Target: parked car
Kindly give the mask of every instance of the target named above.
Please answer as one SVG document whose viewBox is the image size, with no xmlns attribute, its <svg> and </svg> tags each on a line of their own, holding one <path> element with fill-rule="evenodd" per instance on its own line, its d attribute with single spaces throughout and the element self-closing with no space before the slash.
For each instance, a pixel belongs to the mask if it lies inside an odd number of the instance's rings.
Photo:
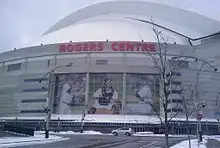
<svg viewBox="0 0 220 148">
<path fill-rule="evenodd" d="M 135 133 L 131 128 L 123 127 L 112 131 L 112 133 L 114 136 L 123 135 L 130 136 L 134 134 Z"/>
</svg>

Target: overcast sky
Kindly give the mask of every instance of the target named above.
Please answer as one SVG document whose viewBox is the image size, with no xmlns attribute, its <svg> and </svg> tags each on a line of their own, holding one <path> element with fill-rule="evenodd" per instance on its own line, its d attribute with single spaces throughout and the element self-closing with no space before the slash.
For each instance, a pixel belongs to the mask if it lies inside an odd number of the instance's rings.
<svg viewBox="0 0 220 148">
<path fill-rule="evenodd" d="M 40 37 L 48 28 L 67 15 L 81 7 L 88 4 L 96 2 L 98 0 L 0 0 L 0 52 L 11 50 L 14 48 L 19 48 L 28 44 L 37 42 Z M 220 10 L 219 8 L 220 4 L 220 0 L 162 0 L 164 4 L 167 4 L 173 6 L 178 7 L 199 13 L 220 21 Z M 161 0 L 147 0 L 150 1 L 161 2 Z M 102 0 L 100 1 L 106 1 Z"/>
</svg>

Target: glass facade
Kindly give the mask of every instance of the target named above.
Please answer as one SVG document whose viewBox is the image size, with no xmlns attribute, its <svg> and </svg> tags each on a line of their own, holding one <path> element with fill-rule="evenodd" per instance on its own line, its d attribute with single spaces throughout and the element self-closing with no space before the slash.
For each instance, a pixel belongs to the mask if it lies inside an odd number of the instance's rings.
<svg viewBox="0 0 220 148">
<path fill-rule="evenodd" d="M 62 74 L 56 76 L 55 94 L 54 107 L 54 113 L 59 114 L 81 114 L 86 108 L 87 114 L 123 114 L 122 110 L 123 100 L 123 74 L 109 73 L 89 73 L 88 88 L 86 92 L 86 74 Z M 153 112 L 150 105 L 157 104 L 159 89 L 159 84 L 158 75 L 136 74 L 127 74 L 125 81 L 126 87 L 124 101 L 125 114 L 136 114 L 140 115 L 145 114 L 153 114 Z M 88 93 L 88 97 L 86 99 L 86 93 Z"/>
<path fill-rule="evenodd" d="M 91 114 L 120 114 L 121 112 L 122 89 L 123 88 L 122 85 L 123 75 L 121 74 L 112 74 L 100 73 L 98 74 L 90 74 L 89 93 L 88 103 L 89 111 L 87 111 Z"/>
<path fill-rule="evenodd" d="M 159 97 L 158 99 L 159 93 L 159 77 L 158 75 L 142 74 L 127 74 L 126 87 L 126 114 L 133 114 L 144 115 L 148 114 L 149 115 L 154 114 L 154 111 L 153 111 L 151 106 L 156 104 L 159 108 Z"/>
<path fill-rule="evenodd" d="M 54 109 L 54 113 L 61 114 L 80 114 L 84 108 L 85 104 L 85 95 L 86 79 L 86 75 L 84 74 L 64 74 L 60 75 L 57 75 L 56 78 L 55 90 Z"/>
</svg>

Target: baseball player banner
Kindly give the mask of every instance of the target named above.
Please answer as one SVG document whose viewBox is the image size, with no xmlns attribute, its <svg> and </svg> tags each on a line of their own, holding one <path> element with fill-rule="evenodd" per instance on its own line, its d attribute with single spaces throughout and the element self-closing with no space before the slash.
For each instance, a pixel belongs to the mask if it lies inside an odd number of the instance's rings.
<svg viewBox="0 0 220 148">
<path fill-rule="evenodd" d="M 55 96 L 54 104 L 55 110 L 54 108 L 54 113 L 61 114 L 80 114 L 82 111 L 85 105 L 85 97 L 86 79 L 86 75 L 84 74 L 62 74 L 56 76 Z"/>
<path fill-rule="evenodd" d="M 123 75 L 121 74 L 91 74 L 90 77 L 90 87 L 88 103 L 89 107 L 88 112 L 90 114 L 119 114 L 121 113 L 121 109 L 122 89 L 122 85 Z"/>
<path fill-rule="evenodd" d="M 127 83 L 126 94 L 126 113 L 129 114 L 147 115 L 151 115 L 154 114 L 154 113 L 151 106 L 152 106 L 153 103 L 157 103 L 159 91 L 159 86 L 158 75 L 138 74 L 127 74 L 127 78 L 126 83 Z"/>
</svg>

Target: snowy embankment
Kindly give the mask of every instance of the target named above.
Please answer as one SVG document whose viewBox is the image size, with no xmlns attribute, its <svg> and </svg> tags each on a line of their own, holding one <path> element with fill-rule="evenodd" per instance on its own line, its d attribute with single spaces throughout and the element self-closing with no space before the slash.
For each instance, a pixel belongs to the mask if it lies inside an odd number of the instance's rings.
<svg viewBox="0 0 220 148">
<path fill-rule="evenodd" d="M 202 141 L 199 145 L 199 147 L 198 146 L 198 144 L 197 139 L 192 139 L 191 142 L 191 148 L 199 148 L 206 148 L 207 139 L 204 139 L 203 142 Z M 171 147 L 172 148 L 189 148 L 189 144 L 188 140 L 184 140 L 186 141 L 183 141 Z"/>
<path fill-rule="evenodd" d="M 66 140 L 69 138 L 63 138 L 59 136 L 51 135 L 50 136 L 47 140 L 44 135 L 45 134 L 37 133 L 36 132 L 35 136 L 31 137 L 4 137 L 0 138 L 0 148 L 11 147 L 22 146 L 38 144 L 42 144 L 55 142 L 60 141 Z"/>
<path fill-rule="evenodd" d="M 191 142 L 191 148 L 198 148 L 199 145 L 199 148 L 207 148 L 206 145 L 208 139 L 214 139 L 219 141 L 220 143 L 220 137 L 219 135 L 215 135 L 211 136 L 204 135 L 203 138 L 203 142 L 202 142 L 198 145 L 197 139 L 192 139 Z M 189 148 L 189 145 L 188 140 L 184 140 L 186 141 L 183 141 L 171 147 L 172 148 Z"/>
<path fill-rule="evenodd" d="M 71 131 L 62 131 L 60 132 L 50 132 L 50 134 L 55 135 L 113 135 L 111 134 L 105 134 L 98 131 L 84 131 L 83 133 Z M 36 131 L 36 133 L 40 134 L 44 134 L 46 132 L 42 131 Z"/>
<path fill-rule="evenodd" d="M 50 132 L 50 134 L 57 135 L 110 135 L 114 136 L 110 133 L 102 133 L 98 131 L 94 131 L 90 130 L 91 131 L 84 131 L 83 133 L 71 131 L 67 131 L 55 132 Z M 139 137 L 152 136 L 162 137 L 165 135 L 163 134 L 155 134 L 152 132 L 148 132 L 149 131 L 145 132 L 137 132 L 131 136 L 141 136 Z M 187 137 L 187 135 L 169 135 L 169 137 Z M 37 131 L 38 134 L 44 134 L 44 131 Z"/>
<path fill-rule="evenodd" d="M 88 122 L 105 123 L 141 123 L 160 124 L 160 121 L 158 117 L 157 116 L 139 115 L 96 115 L 88 114 L 90 115 L 86 115 L 85 118 L 84 122 Z M 56 114 L 52 114 L 51 119 L 54 120 L 66 120 L 72 122 L 81 122 L 82 115 L 78 114 L 79 115 L 68 115 Z M 32 117 L 0 117 L 0 120 L 16 120 L 14 119 L 21 120 L 44 120 L 45 118 L 45 116 L 34 116 Z M 215 119 L 207 119 L 203 118 L 202 121 L 205 122 L 216 122 L 217 124 L 217 120 Z M 187 119 L 183 118 L 173 118 L 172 121 L 184 121 Z M 196 118 L 190 118 L 189 121 L 191 121 L 196 122 Z"/>
</svg>

